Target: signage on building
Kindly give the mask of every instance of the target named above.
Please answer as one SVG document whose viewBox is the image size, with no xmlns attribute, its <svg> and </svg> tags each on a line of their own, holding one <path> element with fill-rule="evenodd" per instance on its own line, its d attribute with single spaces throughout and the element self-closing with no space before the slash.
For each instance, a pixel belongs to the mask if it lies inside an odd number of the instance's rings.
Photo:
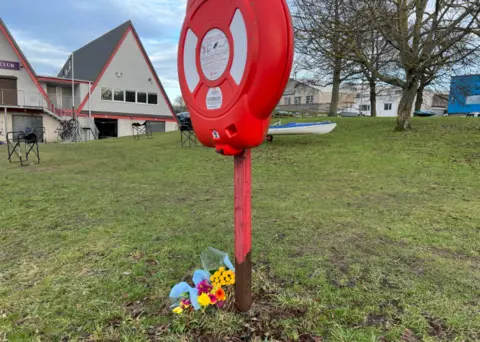
<svg viewBox="0 0 480 342">
<path fill-rule="evenodd" d="M 0 69 L 18 70 L 20 70 L 20 64 L 19 62 L 7 61 L 1 61 L 0 59 Z"/>
</svg>

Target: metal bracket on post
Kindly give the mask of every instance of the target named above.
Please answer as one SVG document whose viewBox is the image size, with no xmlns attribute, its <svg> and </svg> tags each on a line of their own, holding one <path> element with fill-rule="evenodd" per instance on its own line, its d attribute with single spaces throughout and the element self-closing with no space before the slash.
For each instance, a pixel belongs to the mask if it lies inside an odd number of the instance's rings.
<svg viewBox="0 0 480 342">
<path fill-rule="evenodd" d="M 235 241 L 235 271 L 236 275 L 235 290 L 235 300 L 237 308 L 241 312 L 246 312 L 251 308 L 252 302 L 252 294 L 251 290 L 252 282 L 251 277 L 252 273 L 251 254 L 251 179 L 251 149 L 246 149 L 241 154 L 234 156 L 234 207 Z"/>
</svg>

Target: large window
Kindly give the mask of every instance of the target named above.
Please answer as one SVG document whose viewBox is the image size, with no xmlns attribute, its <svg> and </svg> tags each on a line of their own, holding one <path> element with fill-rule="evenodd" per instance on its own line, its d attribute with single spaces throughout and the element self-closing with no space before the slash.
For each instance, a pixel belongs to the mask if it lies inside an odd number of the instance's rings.
<svg viewBox="0 0 480 342">
<path fill-rule="evenodd" d="M 158 93 L 136 92 L 138 91 L 130 90 L 114 89 L 106 87 L 101 87 L 101 100 L 106 101 L 126 102 L 131 103 L 135 103 L 157 105 L 158 103 Z"/>
<path fill-rule="evenodd" d="M 114 101 L 119 101 L 124 102 L 124 96 L 125 98 L 124 90 L 120 90 L 116 89 L 114 91 Z"/>
<path fill-rule="evenodd" d="M 301 97 L 294 97 L 294 104 L 297 105 L 301 104 Z"/>
<path fill-rule="evenodd" d="M 126 102 L 135 103 L 136 101 L 136 93 L 135 91 L 131 91 L 127 90 L 126 92 L 125 90 L 125 98 Z"/>
<path fill-rule="evenodd" d="M 102 100 L 111 101 L 112 99 L 112 90 L 111 88 L 107 88 L 103 87 L 102 89 L 101 87 L 101 98 Z"/>
<path fill-rule="evenodd" d="M 385 111 L 389 111 L 392 110 L 392 103 L 385 103 L 384 105 L 384 109 Z"/>
<path fill-rule="evenodd" d="M 137 92 L 137 102 L 140 103 L 147 103 L 147 93 L 143 92 Z"/>
<path fill-rule="evenodd" d="M 313 102 L 313 96 L 306 96 L 306 103 L 308 104 L 312 104 Z"/>
<path fill-rule="evenodd" d="M 290 105 L 291 103 L 291 98 L 289 97 L 285 97 L 284 100 L 284 104 L 286 105 Z"/>
<path fill-rule="evenodd" d="M 155 93 L 148 93 L 148 103 L 151 104 L 157 104 L 158 102 L 158 95 Z"/>
</svg>

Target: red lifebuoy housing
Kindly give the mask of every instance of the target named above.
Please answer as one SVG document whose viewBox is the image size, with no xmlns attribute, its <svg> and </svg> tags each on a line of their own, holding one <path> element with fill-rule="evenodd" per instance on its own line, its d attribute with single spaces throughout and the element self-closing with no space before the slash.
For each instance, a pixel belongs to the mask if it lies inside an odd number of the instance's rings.
<svg viewBox="0 0 480 342">
<path fill-rule="evenodd" d="M 293 59 L 293 31 L 290 14 L 285 0 L 264 0 L 258 1 L 236 0 L 190 0 L 187 5 L 187 13 L 181 33 L 178 54 L 178 70 L 181 89 L 185 101 L 189 109 L 193 126 L 198 139 L 206 146 L 215 147 L 217 152 L 227 155 L 235 155 L 247 148 L 256 147 L 264 141 L 269 125 L 272 111 L 280 99 L 289 78 Z"/>
</svg>

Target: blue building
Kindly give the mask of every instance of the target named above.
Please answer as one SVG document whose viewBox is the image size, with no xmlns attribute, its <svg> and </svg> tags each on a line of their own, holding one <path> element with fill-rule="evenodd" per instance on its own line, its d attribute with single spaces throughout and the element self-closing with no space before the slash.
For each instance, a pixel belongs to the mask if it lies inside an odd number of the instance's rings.
<svg viewBox="0 0 480 342">
<path fill-rule="evenodd" d="M 449 99 L 448 110 L 448 115 L 465 114 L 476 112 L 480 112 L 480 75 L 465 75 L 463 76 L 458 76 L 452 77 Z"/>
</svg>

